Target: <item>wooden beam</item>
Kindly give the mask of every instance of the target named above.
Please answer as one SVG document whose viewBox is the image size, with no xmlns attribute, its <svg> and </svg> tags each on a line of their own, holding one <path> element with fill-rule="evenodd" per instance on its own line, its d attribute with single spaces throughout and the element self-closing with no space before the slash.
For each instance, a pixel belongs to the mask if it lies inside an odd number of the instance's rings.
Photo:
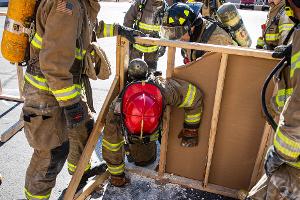
<svg viewBox="0 0 300 200">
<path fill-rule="evenodd" d="M 19 94 L 21 100 L 23 98 L 23 94 L 24 78 L 23 69 L 21 65 L 20 67 L 17 63 L 16 65 L 17 73 L 18 82 Z"/>
<path fill-rule="evenodd" d="M 166 110 L 164 113 L 163 120 L 162 138 L 161 142 L 160 151 L 159 172 L 159 176 L 162 177 L 165 172 L 166 163 L 167 151 L 168 139 L 169 129 L 169 125 L 171 109 L 169 105 L 168 107 L 167 105 Z M 175 58 L 176 48 L 172 47 L 170 47 L 168 48 L 167 67 L 166 78 L 171 78 L 173 74 L 174 70 L 175 62 Z"/>
<path fill-rule="evenodd" d="M 138 37 L 136 37 L 136 42 L 140 44 L 155 45 L 162 46 L 175 47 L 187 49 L 202 50 L 207 51 L 216 52 L 224 54 L 231 54 L 245 56 L 258 57 L 256 58 L 274 59 L 271 51 L 261 50 L 254 49 L 237 46 L 227 46 L 208 44 L 192 42 L 188 42 L 176 41 L 166 40 L 154 38 Z"/>
<path fill-rule="evenodd" d="M 127 72 L 129 61 L 129 42 L 126 38 L 122 37 L 121 40 L 120 56 L 121 56 L 120 64 L 119 68 L 120 72 L 120 90 L 122 90 L 125 85 L 127 77 Z"/>
<path fill-rule="evenodd" d="M 90 135 L 83 152 L 77 165 L 77 167 L 64 197 L 64 200 L 72 200 L 74 196 L 75 192 L 84 173 L 84 170 L 88 164 L 89 161 L 91 157 L 93 151 L 99 138 L 102 133 L 102 130 L 104 126 L 105 117 L 109 106 L 118 93 L 119 91 L 119 79 L 120 78 L 116 77 L 115 78 L 110 89 L 99 114 L 95 125 Z"/>
<path fill-rule="evenodd" d="M 22 120 L 20 120 L 13 125 L 7 130 L 1 134 L 1 136 L 0 141 L 2 142 L 6 142 L 8 140 L 23 128 L 24 124 L 24 121 Z"/>
<path fill-rule="evenodd" d="M 23 97 L 22 100 L 19 96 L 15 96 L 2 94 L 1 96 L 0 94 L 0 100 L 4 100 L 18 102 L 24 102 L 24 101 Z"/>
<path fill-rule="evenodd" d="M 208 153 L 206 167 L 205 175 L 203 185 L 204 183 L 204 187 L 207 187 L 210 170 L 214 148 L 217 130 L 218 121 L 219 117 L 219 110 L 220 112 L 222 98 L 224 85 L 228 60 L 228 54 L 222 54 L 218 77 L 216 91 L 214 103 L 213 112 L 211 123 L 210 136 L 209 135 Z"/>
<path fill-rule="evenodd" d="M 96 176 L 94 180 L 90 181 L 83 189 L 83 190 L 79 192 L 75 195 L 75 199 L 78 200 L 84 200 L 96 189 L 108 179 L 110 175 L 108 171 L 105 171 L 102 175 Z"/>
<path fill-rule="evenodd" d="M 8 13 L 2 12 L 0 12 L 0 16 L 6 16 L 7 14 Z"/>
</svg>

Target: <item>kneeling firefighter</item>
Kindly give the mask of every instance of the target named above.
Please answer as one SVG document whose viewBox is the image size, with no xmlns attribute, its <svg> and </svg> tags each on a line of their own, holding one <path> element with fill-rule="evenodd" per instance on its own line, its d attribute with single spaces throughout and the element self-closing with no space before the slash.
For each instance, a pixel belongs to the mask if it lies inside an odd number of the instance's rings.
<svg viewBox="0 0 300 200">
<path fill-rule="evenodd" d="M 148 74 L 148 66 L 142 59 L 135 59 L 130 62 L 128 69 L 128 81 L 127 85 L 117 98 L 113 102 L 110 106 L 106 119 L 106 123 L 104 129 L 104 135 L 102 143 L 102 149 L 103 157 L 107 164 L 111 177 L 110 182 L 116 186 L 123 186 L 128 179 L 125 176 L 124 169 L 125 171 L 124 157 L 126 152 L 129 161 L 139 166 L 145 166 L 153 163 L 156 159 L 156 143 L 160 136 L 162 125 L 162 117 L 165 105 L 172 105 L 185 110 L 183 129 L 178 137 L 182 139 L 180 144 L 184 147 L 193 147 L 198 145 L 198 130 L 200 123 L 203 108 L 202 95 L 201 91 L 194 85 L 186 81 L 175 79 L 163 79 L 160 75 Z"/>
<path fill-rule="evenodd" d="M 255 186 L 251 190 L 246 200 L 298 200 L 300 196 L 300 134 L 299 130 L 300 124 L 300 118 L 299 114 L 300 110 L 300 106 L 299 102 L 300 96 L 300 72 L 299 68 L 300 60 L 300 0 L 286 0 L 286 10 L 288 11 L 290 19 L 296 24 L 293 35 L 293 44 L 284 46 L 276 47 L 272 57 L 283 58 L 270 74 L 265 83 L 263 92 L 262 101 L 265 97 L 265 93 L 268 81 L 274 76 L 276 85 L 278 89 L 276 96 L 271 100 L 276 102 L 272 104 L 273 110 L 280 115 L 279 123 L 277 125 L 269 113 L 265 102 L 263 102 L 263 109 L 268 121 L 274 130 L 275 132 L 273 143 L 267 152 L 264 164 L 265 174 Z"/>
<path fill-rule="evenodd" d="M 30 55 L 24 79 L 24 103 L 22 116 L 24 120 L 24 130 L 29 144 L 34 150 L 30 163 L 27 169 L 25 183 L 25 194 L 27 199 L 49 199 L 52 189 L 55 185 L 56 178 L 67 160 L 68 171 L 72 175 L 76 169 L 77 164 L 85 146 L 94 124 L 92 113 L 91 90 L 89 82 L 86 63 L 98 65 L 97 74 L 104 70 L 102 62 L 108 62 L 102 50 L 91 44 L 96 18 L 100 8 L 98 1 L 94 0 L 86 0 L 82 1 L 74 0 L 36 0 L 27 1 L 11 0 L 9 3 L 8 14 L 6 21 L 2 44 L 2 51 L 11 62 L 24 62 L 26 45 L 30 47 Z M 130 40 L 134 39 L 134 30 L 115 24 L 110 31 L 116 34 L 122 34 Z M 101 166 L 93 169 L 89 163 L 85 169 L 85 174 L 81 180 L 84 184 L 90 176 L 103 171 L 105 167 Z M 30 31 L 26 19 L 30 19 L 35 28 L 30 42 L 29 39 Z M 106 77 L 111 73 L 107 70 Z M 90 62 L 86 62 L 88 57 Z"/>
<path fill-rule="evenodd" d="M 243 25 L 242 19 L 239 16 L 233 4 L 224 4 L 219 8 L 218 13 L 219 17 L 222 21 L 222 23 L 210 18 L 205 18 L 201 16 L 202 3 L 191 3 L 185 4 L 181 3 L 177 3 L 169 7 L 165 13 L 160 33 L 162 38 L 173 40 L 179 40 L 183 41 L 204 43 L 220 45 L 230 45 L 251 46 L 251 40 L 248 33 Z M 203 55 L 206 51 L 192 50 L 183 50 L 182 54 L 184 58 L 184 64 L 195 60 Z"/>
</svg>

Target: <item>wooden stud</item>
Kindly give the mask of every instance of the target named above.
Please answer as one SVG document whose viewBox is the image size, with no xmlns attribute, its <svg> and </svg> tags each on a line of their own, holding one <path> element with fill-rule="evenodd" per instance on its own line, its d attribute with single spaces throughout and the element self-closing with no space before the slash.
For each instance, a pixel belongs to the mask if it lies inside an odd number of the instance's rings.
<svg viewBox="0 0 300 200">
<path fill-rule="evenodd" d="M 231 54 L 244 56 L 248 56 L 260 58 L 270 59 L 274 59 L 272 56 L 272 52 L 264 50 L 260 50 L 248 48 L 237 46 L 227 46 L 208 44 L 191 42 L 173 41 L 154 38 L 138 37 L 136 37 L 136 42 L 140 44 L 142 44 L 164 46 L 174 47 L 188 49 L 201 50 L 215 52 L 225 54 Z"/>
<path fill-rule="evenodd" d="M 8 13 L 2 12 L 0 12 L 0 16 L 6 16 L 7 14 Z"/>
<path fill-rule="evenodd" d="M 6 142 L 8 140 L 23 128 L 24 124 L 24 121 L 22 120 L 20 120 L 13 125 L 7 130 L 1 134 L 1 136 L 0 141 L 2 142 Z"/>
<path fill-rule="evenodd" d="M 4 100 L 18 102 L 24 102 L 24 99 L 20 99 L 20 97 L 18 96 L 6 95 L 2 94 L 1 96 L 0 94 L 0 100 Z"/>
<path fill-rule="evenodd" d="M 23 97 L 23 92 L 24 80 L 24 76 L 22 66 L 20 66 L 17 64 L 16 63 L 17 73 L 18 83 L 19 91 L 19 95 L 21 100 Z"/>
<path fill-rule="evenodd" d="M 96 176 L 94 180 L 90 181 L 83 189 L 83 190 L 75 195 L 75 199 L 78 200 L 85 200 L 91 193 L 108 179 L 110 175 L 108 171 L 106 171 L 101 175 Z"/>
<path fill-rule="evenodd" d="M 121 56 L 120 65 L 120 89 L 121 91 L 124 87 L 126 82 L 127 75 L 126 77 L 129 61 L 129 41 L 125 38 L 122 37 L 121 40 L 121 47 L 120 52 Z"/>
<path fill-rule="evenodd" d="M 228 58 L 228 54 L 222 54 L 218 77 L 216 91 L 214 103 L 212 120 L 211 121 L 211 126 L 209 139 L 208 150 L 208 154 L 206 168 L 204 180 L 203 185 L 204 183 L 204 187 L 207 187 L 210 170 L 214 148 L 217 130 L 218 121 L 219 117 L 219 113 L 221 105 L 223 90 L 226 73 Z"/>
<path fill-rule="evenodd" d="M 84 150 L 77 165 L 77 167 L 64 197 L 64 200 L 72 200 L 74 196 L 75 192 L 84 173 L 84 170 L 88 164 L 89 161 L 91 157 L 93 151 L 99 138 L 102 133 L 102 130 L 104 126 L 104 120 L 109 106 L 118 93 L 119 92 L 118 88 L 119 84 L 119 79 L 120 78 L 116 77 L 115 78 L 104 102 L 101 110 L 99 114 L 95 125 L 91 133 L 87 142 Z"/>
<path fill-rule="evenodd" d="M 2 88 L 1 79 L 0 82 L 0 95 L 2 95 Z"/>
<path fill-rule="evenodd" d="M 166 164 L 167 150 L 168 141 L 169 127 L 170 114 L 171 112 L 170 106 L 167 106 L 163 118 L 163 130 L 161 144 L 160 149 L 160 153 L 159 170 L 158 174 L 161 178 L 164 175 L 165 171 Z M 172 47 L 170 47 L 169 46 L 168 51 L 167 69 L 166 76 L 167 78 L 171 78 L 173 74 L 174 70 L 175 63 L 175 58 L 176 48 Z"/>
</svg>

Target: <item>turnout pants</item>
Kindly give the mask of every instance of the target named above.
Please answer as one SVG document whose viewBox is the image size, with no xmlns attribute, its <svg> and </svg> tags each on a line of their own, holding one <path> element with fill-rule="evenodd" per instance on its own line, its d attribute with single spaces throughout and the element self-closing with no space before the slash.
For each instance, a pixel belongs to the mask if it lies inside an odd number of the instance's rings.
<svg viewBox="0 0 300 200">
<path fill-rule="evenodd" d="M 144 60 L 148 65 L 149 71 L 152 72 L 156 71 L 157 69 L 157 64 L 158 58 L 157 51 L 149 53 L 144 53 L 132 47 L 130 49 L 130 61 L 137 58 L 142 58 L 144 55 Z"/>
<path fill-rule="evenodd" d="M 172 79 L 166 80 L 157 78 L 155 81 L 157 85 L 161 88 L 163 96 L 164 96 L 165 104 L 185 108 L 185 120 L 192 120 L 189 125 L 194 128 L 198 128 L 202 111 L 202 95 L 200 90 L 191 84 L 185 81 Z M 109 172 L 113 175 L 119 175 L 124 173 L 125 168 L 124 159 L 125 155 L 124 142 L 124 138 L 121 127 L 120 108 L 120 101 L 116 98 L 110 106 L 109 111 L 106 117 L 106 123 L 104 129 L 104 134 L 102 144 L 102 151 L 103 157 L 107 164 Z M 136 163 L 147 163 L 156 159 L 156 141 L 152 141 L 147 144 L 130 144 L 129 147 L 130 154 Z"/>
<path fill-rule="evenodd" d="M 53 95 L 32 86 L 25 82 L 24 91 L 25 100 L 23 110 L 24 128 L 27 139 L 30 145 L 34 150 L 30 163 L 27 169 L 25 183 L 25 194 L 28 199 L 49 199 L 51 191 L 55 184 L 56 177 L 61 170 L 67 158 L 67 160 L 69 173 L 71 174 L 75 171 L 77 163 L 86 144 L 89 134 L 93 127 L 93 123 L 92 115 L 86 103 L 82 100 L 81 102 L 86 114 L 85 122 L 81 125 L 73 129 L 67 129 L 63 108 L 59 107 L 58 103 Z M 88 165 L 86 169 L 87 170 L 91 167 Z"/>
<path fill-rule="evenodd" d="M 288 165 L 282 165 L 279 170 L 278 170 L 269 178 L 265 175 L 261 178 L 259 182 L 255 185 L 249 193 L 247 200 L 300 200 L 300 170 L 295 168 Z"/>
</svg>

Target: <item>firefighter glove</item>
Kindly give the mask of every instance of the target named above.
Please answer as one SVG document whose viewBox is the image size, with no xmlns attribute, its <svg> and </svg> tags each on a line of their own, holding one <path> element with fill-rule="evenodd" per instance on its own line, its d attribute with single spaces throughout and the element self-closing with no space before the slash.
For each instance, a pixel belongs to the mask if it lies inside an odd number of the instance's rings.
<svg viewBox="0 0 300 200">
<path fill-rule="evenodd" d="M 76 103 L 70 106 L 64 107 L 64 112 L 66 119 L 68 129 L 69 128 L 74 128 L 78 126 L 83 123 L 85 116 L 84 110 L 81 104 L 80 103 Z"/>
<path fill-rule="evenodd" d="M 277 170 L 278 170 L 281 165 L 285 163 L 285 161 L 276 151 L 276 150 L 273 145 L 269 148 L 269 149 L 267 153 L 264 165 L 265 171 L 267 176 L 269 177 Z"/>
<path fill-rule="evenodd" d="M 132 29 L 133 28 L 129 28 L 118 24 L 117 31 L 118 29 L 118 35 L 120 35 L 124 37 L 130 41 L 131 43 L 135 43 L 135 38 L 133 37 L 140 36 L 145 36 L 145 34 L 140 31 Z"/>
<path fill-rule="evenodd" d="M 292 50 L 292 46 L 291 44 L 289 45 L 280 45 L 274 48 L 274 51 L 272 55 L 273 58 L 281 58 L 286 57 L 290 58 L 291 56 Z"/>
<path fill-rule="evenodd" d="M 177 137 L 182 139 L 181 142 L 181 146 L 184 147 L 194 147 L 198 145 L 198 129 L 190 129 L 184 128 Z"/>
<path fill-rule="evenodd" d="M 158 49 L 157 54 L 158 55 L 156 56 L 161 57 L 165 54 L 166 50 L 166 47 L 162 46 Z"/>
<path fill-rule="evenodd" d="M 117 187 L 121 187 L 130 182 L 130 180 L 125 174 L 125 173 L 120 174 L 122 175 L 111 175 L 110 179 L 110 183 L 114 186 Z"/>
</svg>

